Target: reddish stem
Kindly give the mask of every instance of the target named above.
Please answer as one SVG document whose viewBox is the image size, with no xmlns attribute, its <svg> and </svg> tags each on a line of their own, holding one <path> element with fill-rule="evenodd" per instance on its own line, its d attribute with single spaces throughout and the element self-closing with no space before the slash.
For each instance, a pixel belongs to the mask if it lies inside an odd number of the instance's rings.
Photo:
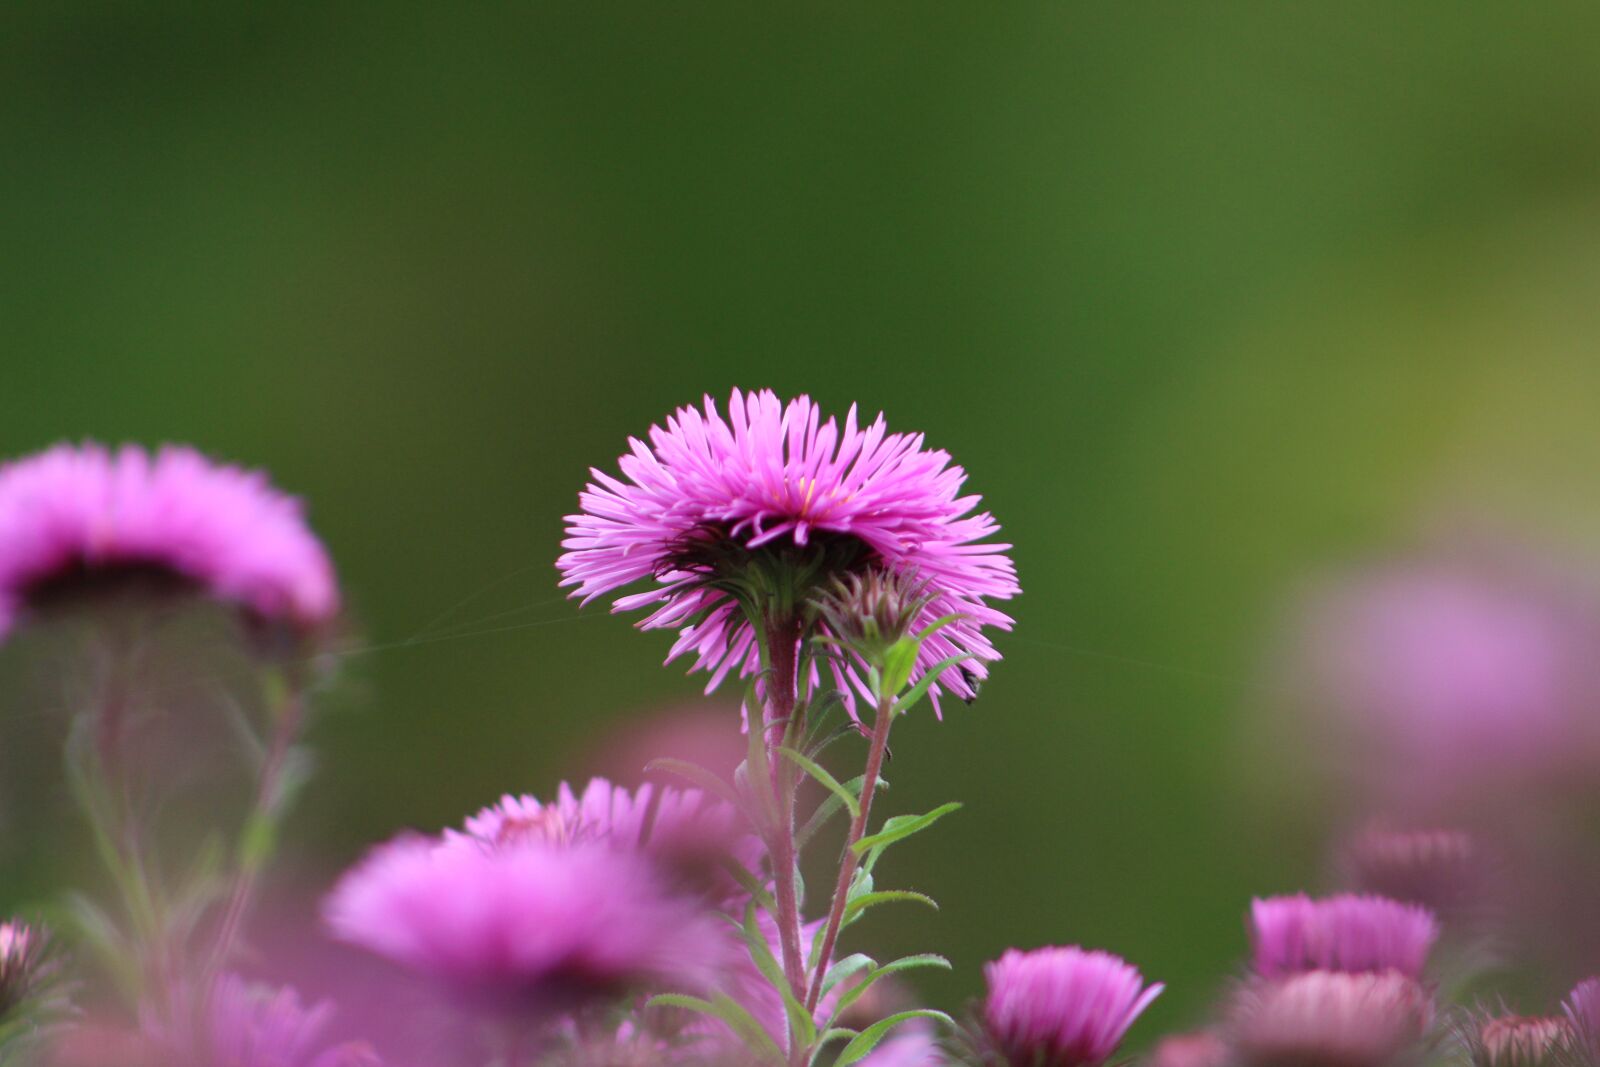
<svg viewBox="0 0 1600 1067">
<path fill-rule="evenodd" d="M 778 819 L 769 843 L 775 882 L 775 898 L 784 976 L 797 1000 L 804 994 L 806 978 L 801 939 L 801 923 L 796 880 L 797 857 L 795 812 L 798 777 L 792 761 L 775 753 L 771 768 L 776 784 Z M 800 634 L 799 621 L 774 623 L 766 629 L 771 669 L 768 686 L 769 722 L 751 728 L 767 729 L 773 723 L 781 724 L 783 745 L 800 736 L 795 721 L 797 690 L 797 657 Z M 789 1052 L 791 1063 L 800 1064 L 805 1051 L 798 1046 L 798 1035 L 791 1035 Z"/>
<path fill-rule="evenodd" d="M 893 697 L 888 697 L 878 704 L 857 814 L 852 823 L 841 855 L 840 866 L 817 964 L 805 1003 L 808 1011 L 814 1013 L 820 1000 L 824 978 L 829 968 L 842 924 L 849 888 L 861 860 L 852 849 L 864 836 L 869 822 L 871 807 L 886 751 L 893 716 Z"/>
</svg>

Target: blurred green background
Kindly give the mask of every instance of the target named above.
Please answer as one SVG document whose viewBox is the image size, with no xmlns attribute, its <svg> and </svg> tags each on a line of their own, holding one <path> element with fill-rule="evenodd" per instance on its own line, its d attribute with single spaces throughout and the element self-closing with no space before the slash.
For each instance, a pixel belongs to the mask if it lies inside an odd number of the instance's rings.
<svg viewBox="0 0 1600 1067">
<path fill-rule="evenodd" d="M 961 798 L 968 809 L 891 859 L 889 879 L 935 893 L 945 910 L 882 920 L 879 946 L 946 951 L 959 969 L 927 986 L 947 1006 L 979 989 L 978 965 L 1009 944 L 1084 942 L 1120 951 L 1170 986 L 1139 1034 L 1193 1022 L 1242 949 L 1247 896 L 1316 883 L 1322 862 L 1317 813 L 1253 785 L 1266 752 L 1243 736 L 1264 703 L 1261 663 L 1285 596 L 1308 569 L 1394 542 L 1440 509 L 1492 509 L 1584 536 L 1594 532 L 1596 344 L 1600 330 L 1600 9 L 1589 3 L 618 5 L 147 5 L 12 5 L 0 19 L 2 453 L 15 455 L 63 438 L 184 442 L 256 466 L 308 500 L 372 648 L 347 660 L 360 697 L 318 726 L 324 770 L 297 814 L 293 861 L 324 875 L 397 826 L 447 824 L 506 789 L 548 792 L 602 736 L 652 707 L 695 700 L 701 683 L 658 665 L 670 640 L 559 600 L 551 563 L 584 477 L 675 406 L 738 385 L 811 393 L 836 412 L 854 401 L 954 452 L 1007 530 L 1026 590 L 1001 664 L 979 704 L 909 723 L 895 743 L 891 812 Z"/>
</svg>

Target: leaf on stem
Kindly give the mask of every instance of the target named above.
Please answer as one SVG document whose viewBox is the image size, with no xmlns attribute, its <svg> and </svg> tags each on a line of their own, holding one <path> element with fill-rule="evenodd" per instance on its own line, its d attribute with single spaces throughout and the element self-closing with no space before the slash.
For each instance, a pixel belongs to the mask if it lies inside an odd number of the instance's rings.
<svg viewBox="0 0 1600 1067">
<path fill-rule="evenodd" d="M 859 817 L 860 810 L 857 798 L 829 772 L 814 760 L 791 748 L 782 745 L 777 751 L 834 794 L 851 814 L 852 818 Z"/>
<path fill-rule="evenodd" d="M 895 1027 L 910 1020 L 921 1018 L 933 1019 L 953 1028 L 955 1024 L 946 1013 L 930 1009 L 917 1009 L 897 1013 L 880 1020 L 863 1030 L 845 1046 L 834 1063 L 834 1067 L 847 1067 L 863 1058 Z"/>
<path fill-rule="evenodd" d="M 921 815 L 907 815 L 893 816 L 886 821 L 882 830 L 875 834 L 864 837 L 852 846 L 852 851 L 858 856 L 867 854 L 866 869 L 871 870 L 879 857 L 889 846 L 926 829 L 945 816 L 961 808 L 961 802 L 950 802 Z"/>
<path fill-rule="evenodd" d="M 725 1022 L 763 1063 L 777 1065 L 784 1064 L 784 1056 L 773 1038 L 747 1010 L 724 994 L 717 994 L 710 1000 L 687 995 L 667 993 L 654 996 L 647 1002 L 646 1007 L 673 1007 L 701 1014 Z"/>
</svg>

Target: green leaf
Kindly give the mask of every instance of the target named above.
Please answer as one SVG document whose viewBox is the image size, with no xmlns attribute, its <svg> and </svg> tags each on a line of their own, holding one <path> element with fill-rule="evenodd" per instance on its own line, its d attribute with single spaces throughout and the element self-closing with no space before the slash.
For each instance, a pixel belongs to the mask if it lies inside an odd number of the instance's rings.
<svg viewBox="0 0 1600 1067">
<path fill-rule="evenodd" d="M 889 818 L 880 832 L 862 838 L 851 849 L 859 856 L 870 851 L 878 855 L 889 846 L 926 829 L 945 816 L 962 808 L 962 803 L 950 802 L 921 815 L 902 815 Z M 868 864 L 869 868 L 875 860 L 875 856 Z"/>
<path fill-rule="evenodd" d="M 781 996 L 788 1019 L 791 1034 L 799 1035 L 799 1045 L 809 1047 L 816 1041 L 816 1027 L 814 1018 L 799 1000 L 790 986 L 782 967 L 774 955 L 756 920 L 756 909 L 752 906 L 747 908 L 742 930 L 750 956 L 757 967 Z"/>
<path fill-rule="evenodd" d="M 894 711 L 897 716 L 908 711 L 923 699 L 931 687 L 945 671 L 971 658 L 968 654 L 962 653 L 947 657 L 935 664 L 923 673 L 914 687 L 904 696 L 896 702 Z"/>
<path fill-rule="evenodd" d="M 275 820 L 265 812 L 257 811 L 251 813 L 243 828 L 238 845 L 237 863 L 245 871 L 256 872 L 265 867 L 276 847 L 278 827 Z"/>
<path fill-rule="evenodd" d="M 902 891 L 887 890 L 865 893 L 853 899 L 847 904 L 843 917 L 843 923 L 847 925 L 854 921 L 864 910 L 884 904 L 899 902 L 913 902 L 923 904 L 937 911 L 939 907 L 934 899 L 924 894 L 912 891 Z"/>
<path fill-rule="evenodd" d="M 668 773 L 687 780 L 729 802 L 739 809 L 743 810 L 743 801 L 727 783 L 711 771 L 690 761 L 672 758 L 659 758 L 649 762 L 644 769 L 648 773 Z"/>
<path fill-rule="evenodd" d="M 789 747 L 779 747 L 778 752 L 802 769 L 813 778 L 835 795 L 851 814 L 852 818 L 859 817 L 860 808 L 857 799 L 822 766 L 801 753 Z"/>
<path fill-rule="evenodd" d="M 720 862 L 723 868 L 762 908 L 775 917 L 777 912 L 776 902 L 766 887 L 757 876 L 731 857 L 723 856 Z"/>
<path fill-rule="evenodd" d="M 884 655 L 879 693 L 881 697 L 892 697 L 900 692 L 908 682 L 920 651 L 920 639 L 913 637 L 903 637 L 890 647 Z"/>
<path fill-rule="evenodd" d="M 675 1007 L 711 1017 L 727 1024 L 746 1045 L 753 1052 L 765 1063 L 780 1065 L 784 1063 L 784 1056 L 773 1038 L 746 1009 L 723 994 L 716 994 L 712 1000 L 680 994 L 658 994 L 647 1002 L 646 1007 Z"/>
<path fill-rule="evenodd" d="M 824 996 L 840 983 L 857 973 L 877 967 L 876 961 L 863 953 L 854 953 L 834 963 L 824 977 L 821 991 Z"/>
<path fill-rule="evenodd" d="M 803 849 L 813 835 L 837 813 L 845 808 L 837 796 L 829 794 L 813 813 L 797 834 L 797 847 Z M 845 789 L 854 796 L 859 795 L 864 779 L 864 775 L 858 775 L 845 783 Z M 890 788 L 888 781 L 880 776 L 876 788 L 880 793 L 886 791 Z"/>
<path fill-rule="evenodd" d="M 834 1067 L 847 1067 L 866 1056 L 890 1030 L 904 1022 L 919 1018 L 931 1018 L 953 1028 L 955 1024 L 946 1013 L 930 1009 L 917 1009 L 897 1013 L 880 1020 L 863 1030 L 845 1046 L 834 1063 Z"/>
<path fill-rule="evenodd" d="M 933 967 L 948 970 L 952 968 L 947 958 L 934 954 L 920 954 L 901 958 L 886 964 L 874 967 L 856 984 L 842 994 L 833 1008 L 833 1019 L 837 1020 L 852 1004 L 862 996 L 881 978 L 900 971 L 928 967 Z"/>
</svg>

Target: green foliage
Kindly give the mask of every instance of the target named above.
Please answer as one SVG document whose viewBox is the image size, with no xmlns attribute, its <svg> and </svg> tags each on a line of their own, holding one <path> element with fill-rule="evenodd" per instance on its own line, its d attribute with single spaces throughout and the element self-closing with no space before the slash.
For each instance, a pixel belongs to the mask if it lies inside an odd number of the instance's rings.
<svg viewBox="0 0 1600 1067">
<path fill-rule="evenodd" d="M 866 855 L 865 868 L 870 871 L 887 848 L 930 827 L 945 816 L 962 808 L 962 803 L 950 802 L 921 815 L 902 815 L 889 818 L 880 832 L 862 838 L 851 848 L 856 855 Z"/>
<path fill-rule="evenodd" d="M 657 994 L 646 1003 L 647 1008 L 665 1007 L 682 1009 L 722 1021 L 727 1024 L 762 1064 L 782 1065 L 784 1057 L 775 1041 L 746 1009 L 725 995 L 719 993 L 708 999 L 681 994 Z"/>
<path fill-rule="evenodd" d="M 846 1045 L 834 1062 L 834 1067 L 847 1067 L 869 1054 L 884 1037 L 897 1026 L 915 1019 L 932 1019 L 954 1028 L 954 1021 L 945 1013 L 930 1009 L 916 1009 L 896 1013 L 874 1023 L 862 1031 Z"/>
</svg>

